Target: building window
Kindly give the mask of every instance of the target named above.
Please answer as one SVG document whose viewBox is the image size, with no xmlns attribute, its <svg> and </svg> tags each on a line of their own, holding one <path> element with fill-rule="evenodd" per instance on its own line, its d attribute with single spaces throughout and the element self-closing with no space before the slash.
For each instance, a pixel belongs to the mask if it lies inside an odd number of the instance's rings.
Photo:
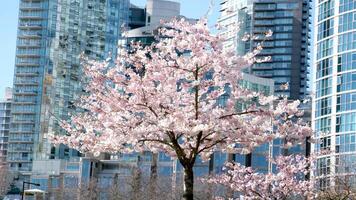
<svg viewBox="0 0 356 200">
<path fill-rule="evenodd" d="M 325 117 L 323 118 L 317 119 L 315 122 L 315 127 L 316 137 L 317 137 L 322 133 L 329 133 L 331 129 L 331 118 L 329 117 Z"/>
<path fill-rule="evenodd" d="M 290 55 L 276 55 L 274 56 L 273 57 L 273 61 L 291 61 L 291 59 L 292 59 Z"/>
<path fill-rule="evenodd" d="M 293 18 L 279 18 L 274 20 L 274 24 L 292 24 L 293 22 Z M 269 21 L 271 21 L 270 19 Z"/>
<path fill-rule="evenodd" d="M 326 58 L 328 59 L 325 59 L 317 63 L 316 77 L 317 79 L 322 77 L 330 75 L 332 72 L 332 64 L 333 62 L 331 58 Z"/>
<path fill-rule="evenodd" d="M 317 98 L 331 94 L 332 88 L 332 77 L 328 77 L 330 78 L 327 78 L 317 81 L 316 88 L 316 96 Z"/>
<path fill-rule="evenodd" d="M 339 17 L 339 24 L 338 29 L 340 34 L 341 33 L 350 30 L 352 30 L 356 28 L 356 13 L 354 12 L 350 13 L 348 13 L 344 14 Z"/>
<path fill-rule="evenodd" d="M 292 41 L 290 40 L 277 40 L 279 41 L 275 41 L 275 45 L 276 47 L 285 46 L 292 46 Z"/>
<path fill-rule="evenodd" d="M 339 13 L 342 13 L 347 11 L 356 9 L 356 1 L 354 0 L 340 0 Z"/>
<path fill-rule="evenodd" d="M 356 151 L 356 133 L 351 133 L 353 134 L 349 134 L 337 135 L 336 138 L 336 153 L 352 152 Z"/>
<path fill-rule="evenodd" d="M 333 15 L 334 15 L 334 0 L 330 0 L 326 1 L 319 5 L 318 10 L 319 10 L 318 21 L 321 21 Z"/>
<path fill-rule="evenodd" d="M 339 36 L 338 39 L 339 42 L 338 47 L 338 51 L 340 52 L 350 50 L 356 49 L 356 32 L 349 32 L 351 33 L 346 33 Z"/>
<path fill-rule="evenodd" d="M 330 163 L 331 165 L 330 157 L 325 157 L 323 158 L 319 158 L 317 161 L 317 176 L 327 175 L 330 174 Z"/>
<path fill-rule="evenodd" d="M 352 154 L 348 154 L 350 155 L 337 155 L 336 157 L 335 168 L 335 172 L 338 173 L 355 173 L 356 171 L 354 165 L 355 167 L 356 161 L 356 156 Z M 354 176 L 353 178 L 349 180 L 350 185 L 351 184 L 355 184 L 356 183 L 355 178 Z"/>
<path fill-rule="evenodd" d="M 356 110 L 356 93 L 347 93 L 345 94 L 337 95 L 337 104 L 336 108 L 337 112 L 340 112 L 352 110 Z"/>
<path fill-rule="evenodd" d="M 319 43 L 318 42 L 317 49 L 317 59 L 320 59 L 327 56 L 331 55 L 332 53 L 333 44 L 333 40 L 332 39 L 328 39 L 323 41 Z"/>
<path fill-rule="evenodd" d="M 317 146 L 316 144 L 317 152 L 328 150 L 330 150 L 331 144 L 331 137 L 329 136 L 330 137 L 325 137 L 320 139 L 319 142 L 319 143 Z"/>
<path fill-rule="evenodd" d="M 277 3 L 277 9 L 294 9 L 298 8 L 298 4 L 296 3 Z"/>
<path fill-rule="evenodd" d="M 320 40 L 329 36 L 333 35 L 334 31 L 334 27 L 333 29 L 334 24 L 334 20 L 333 19 L 329 19 L 323 22 L 318 25 L 318 37 L 317 35 L 318 40 Z"/>
<path fill-rule="evenodd" d="M 354 52 L 350 53 L 346 53 L 338 56 L 338 59 L 337 72 L 341 72 L 351 70 L 356 69 L 356 53 Z"/>
<path fill-rule="evenodd" d="M 328 98 L 323 98 L 319 100 L 316 101 L 316 108 L 315 117 L 320 117 L 326 115 L 331 114 L 331 97 L 326 97 Z"/>
<path fill-rule="evenodd" d="M 354 90 L 356 89 L 356 72 L 352 72 L 354 73 L 346 73 L 339 75 L 338 74 L 337 81 L 337 92 L 341 92 L 345 91 Z"/>
<path fill-rule="evenodd" d="M 336 132 L 347 132 L 356 131 L 356 113 L 347 113 L 345 114 L 337 115 L 336 118 Z"/>
</svg>

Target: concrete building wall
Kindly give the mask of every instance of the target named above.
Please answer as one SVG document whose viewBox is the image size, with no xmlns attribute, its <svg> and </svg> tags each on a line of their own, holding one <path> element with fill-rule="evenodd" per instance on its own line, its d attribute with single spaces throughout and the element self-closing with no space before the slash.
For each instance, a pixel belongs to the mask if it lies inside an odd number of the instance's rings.
<svg viewBox="0 0 356 200">
<path fill-rule="evenodd" d="M 168 20 L 174 17 L 176 17 L 180 15 L 180 3 L 176 1 L 170 0 L 147 0 L 146 7 L 146 22 L 147 26 L 157 26 L 159 25 L 161 20 Z"/>
</svg>

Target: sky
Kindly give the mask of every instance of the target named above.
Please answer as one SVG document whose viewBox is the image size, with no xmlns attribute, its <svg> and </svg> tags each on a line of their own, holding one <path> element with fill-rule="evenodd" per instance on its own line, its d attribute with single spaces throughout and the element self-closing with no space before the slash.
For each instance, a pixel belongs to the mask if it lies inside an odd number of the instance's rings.
<svg viewBox="0 0 356 200">
<path fill-rule="evenodd" d="M 4 94 L 5 87 L 12 87 L 15 57 L 17 25 L 18 21 L 17 17 L 18 15 L 18 10 L 19 0 L 7 0 L 2 2 L 0 16 L 0 82 L 0 99 L 3 98 Z M 210 0 L 178 0 L 181 4 L 181 14 L 187 17 L 192 18 L 199 18 L 208 12 L 209 4 Z M 218 17 L 218 12 L 219 0 L 213 0 L 214 7 L 212 12 L 209 18 L 209 24 L 214 24 Z M 146 0 L 130 0 L 133 4 L 144 7 Z"/>
<path fill-rule="evenodd" d="M 16 42 L 17 24 L 18 20 L 17 21 L 18 9 L 18 0 L 6 0 L 1 3 L 0 22 L 0 81 L 0 99 L 3 98 L 4 94 L 5 87 L 12 87 L 12 83 L 14 67 L 15 58 Z"/>
</svg>

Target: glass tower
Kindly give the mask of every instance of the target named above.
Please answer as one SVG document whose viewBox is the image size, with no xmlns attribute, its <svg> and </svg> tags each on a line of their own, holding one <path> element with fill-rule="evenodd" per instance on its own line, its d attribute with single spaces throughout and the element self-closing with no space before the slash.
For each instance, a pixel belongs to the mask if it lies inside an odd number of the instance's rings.
<svg viewBox="0 0 356 200">
<path fill-rule="evenodd" d="M 80 96 L 81 89 L 80 82 L 81 72 L 79 55 L 82 53 L 90 59 L 102 60 L 108 57 L 117 57 L 117 42 L 121 35 L 120 25 L 128 21 L 129 7 L 129 0 L 20 0 L 16 57 L 13 93 L 13 104 L 11 111 L 10 139 L 17 137 L 17 141 L 9 141 L 8 160 L 11 169 L 24 172 L 31 171 L 32 159 L 60 159 L 78 155 L 78 152 L 62 146 L 58 148 L 53 147 L 47 142 L 46 137 L 48 133 L 63 134 L 58 124 L 58 119 L 64 120 L 68 118 L 68 113 L 75 111 L 74 103 L 76 98 Z"/>
<path fill-rule="evenodd" d="M 221 35 L 227 39 L 224 45 L 225 48 L 231 48 L 235 49 L 237 54 L 243 55 L 252 50 L 260 43 L 262 42 L 263 49 L 257 58 L 271 56 L 271 60 L 267 62 L 257 63 L 243 71 L 247 73 L 259 77 L 272 80 L 272 92 L 266 94 L 273 94 L 277 96 L 283 95 L 293 99 L 299 99 L 304 98 L 307 94 L 308 58 L 309 34 L 309 1 L 303 0 L 221 0 L 220 17 L 218 21 L 222 28 Z M 284 142 L 280 140 L 276 140 L 272 143 L 263 145 L 254 150 L 251 154 L 245 155 L 234 155 L 232 159 L 243 164 L 254 168 L 261 172 L 269 172 L 274 171 L 273 166 L 267 157 L 296 153 L 308 154 L 309 150 L 307 150 L 308 146 L 301 148 L 301 146 L 289 149 L 282 148 Z M 254 85 L 259 84 L 254 82 L 246 85 L 243 81 L 243 85 L 252 90 L 258 90 Z M 253 35 L 256 39 L 245 41 L 241 40 L 245 34 Z M 271 38 L 266 39 L 265 34 L 270 30 L 274 32 Z M 289 82 L 289 89 L 281 89 L 281 85 Z M 251 80 L 257 80 L 252 76 Z"/>
<path fill-rule="evenodd" d="M 356 54 L 356 1 L 352 0 L 320 0 L 316 2 L 315 33 L 314 35 L 315 41 L 314 45 L 316 48 L 314 68 L 315 74 L 315 97 L 313 101 L 313 126 L 317 135 L 314 135 L 321 141 L 313 146 L 314 152 L 319 152 L 325 150 L 332 152 L 319 157 L 317 161 L 317 169 L 314 175 L 317 177 L 325 177 L 319 179 L 319 186 L 322 188 L 332 185 L 336 181 L 329 178 L 331 175 L 340 174 L 354 174 L 356 161 Z M 350 178 L 350 182 L 355 183 L 355 178 Z"/>
<path fill-rule="evenodd" d="M 285 95 L 293 99 L 299 99 L 304 97 L 307 93 L 308 57 L 309 35 L 309 12 L 310 6 L 308 0 L 221 0 L 221 15 L 219 22 L 223 27 L 222 35 L 227 36 L 228 40 L 225 46 L 235 48 L 239 54 L 244 54 L 248 51 L 256 47 L 258 43 L 265 39 L 264 34 L 269 30 L 273 31 L 273 36 L 268 40 L 263 42 L 263 49 L 258 57 L 262 57 L 271 56 L 271 61 L 256 64 L 246 71 L 257 76 L 265 78 L 272 78 L 275 82 L 275 95 Z M 248 42 L 241 42 L 241 37 L 246 33 L 256 36 L 257 38 Z M 281 89 L 281 85 L 286 83 L 290 84 L 287 90 Z M 237 30 L 237 26 L 241 27 Z"/>
</svg>

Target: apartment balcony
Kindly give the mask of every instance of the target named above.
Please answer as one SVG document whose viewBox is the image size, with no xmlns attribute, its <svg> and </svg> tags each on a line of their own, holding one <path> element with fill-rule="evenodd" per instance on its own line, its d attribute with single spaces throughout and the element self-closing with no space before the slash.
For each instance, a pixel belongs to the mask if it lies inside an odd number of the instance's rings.
<svg viewBox="0 0 356 200">
<path fill-rule="evenodd" d="M 254 7 L 254 12 L 257 13 L 256 11 L 272 11 L 276 9 L 276 6 L 273 4 L 256 4 Z"/>
<path fill-rule="evenodd" d="M 28 96 L 37 96 L 38 92 L 37 94 L 37 91 L 17 91 L 19 92 L 14 92 L 15 95 Z"/>
<path fill-rule="evenodd" d="M 34 142 L 34 139 L 32 138 L 10 138 L 9 141 L 9 143 L 19 143 L 23 144 L 23 143 L 27 144 L 30 143 L 30 144 Z"/>
<path fill-rule="evenodd" d="M 36 81 L 16 81 L 15 80 L 14 85 L 26 85 L 37 86 L 40 84 Z"/>
<path fill-rule="evenodd" d="M 15 105 L 34 105 L 38 102 L 36 101 L 28 101 L 30 100 L 26 101 L 19 101 L 18 99 L 14 99 L 16 100 L 13 100 L 12 104 Z M 26 93 L 24 94 L 20 93 L 16 95 L 19 96 L 25 96 L 28 94 Z M 38 94 L 36 93 L 32 93 L 32 94 L 28 96 L 35 96 Z"/>
<path fill-rule="evenodd" d="M 42 10 L 42 8 L 43 4 L 38 2 L 37 3 L 35 2 L 21 2 L 20 5 L 20 10 L 28 11 L 31 10 Z"/>
<path fill-rule="evenodd" d="M 14 120 L 10 123 L 17 124 L 35 124 L 35 120 Z"/>
<path fill-rule="evenodd" d="M 13 109 L 12 114 L 36 114 L 36 112 L 35 111 L 23 110 L 14 110 Z"/>
<path fill-rule="evenodd" d="M 274 19 L 275 17 L 274 12 L 270 12 L 269 14 L 266 14 L 258 12 L 258 14 L 257 12 L 254 16 L 255 19 Z"/>
<path fill-rule="evenodd" d="M 251 68 L 254 70 L 272 70 L 273 68 L 273 66 L 266 64 L 265 65 L 261 64 L 262 65 L 254 66 Z"/>
<path fill-rule="evenodd" d="M 39 72 L 25 72 L 27 73 L 22 72 L 18 72 L 14 74 L 16 75 L 14 76 L 23 77 L 32 77 L 40 75 L 39 74 Z"/>
<path fill-rule="evenodd" d="M 10 148 L 6 151 L 9 153 L 21 153 L 26 152 L 24 153 L 29 152 L 33 152 L 32 148 Z"/>
<path fill-rule="evenodd" d="M 40 48 L 41 46 L 40 40 L 37 41 L 39 42 L 18 42 L 16 47 L 20 49 L 25 48 Z"/>
<path fill-rule="evenodd" d="M 29 60 L 19 61 L 19 60 L 18 58 L 15 64 L 16 66 L 23 67 L 38 67 L 40 66 L 40 62 L 38 58 L 38 60 Z"/>
<path fill-rule="evenodd" d="M 42 24 L 40 23 L 30 23 L 20 22 L 18 26 L 19 29 L 25 30 L 29 29 L 34 30 L 38 30 L 42 29 Z"/>
<path fill-rule="evenodd" d="M 3 132 L 8 131 L 11 129 L 7 128 L 0 128 L 0 131 L 5 131 Z M 7 124 L 9 124 L 8 122 Z M 1 137 L 1 136 L 0 135 L 0 137 Z"/>
<path fill-rule="evenodd" d="M 16 57 L 21 58 L 40 58 L 40 55 L 35 53 L 18 53 L 17 52 Z"/>
<path fill-rule="evenodd" d="M 35 32 L 23 32 L 25 33 L 20 33 L 18 34 L 18 38 L 23 39 L 41 39 L 42 35 L 41 33 Z"/>
<path fill-rule="evenodd" d="M 20 12 L 19 15 L 19 19 L 24 19 L 28 20 L 32 19 L 35 20 L 39 20 L 43 18 L 42 15 L 42 13 L 32 12 Z"/>
<path fill-rule="evenodd" d="M 34 131 L 34 129 L 13 129 L 9 132 L 11 132 L 11 134 L 22 134 L 33 133 Z M 16 137 L 11 138 L 13 139 L 17 139 L 22 137 L 18 136 Z M 27 139 L 25 138 L 24 138 L 22 139 Z M 31 138 L 30 138 L 28 139 L 33 139 Z"/>
</svg>

